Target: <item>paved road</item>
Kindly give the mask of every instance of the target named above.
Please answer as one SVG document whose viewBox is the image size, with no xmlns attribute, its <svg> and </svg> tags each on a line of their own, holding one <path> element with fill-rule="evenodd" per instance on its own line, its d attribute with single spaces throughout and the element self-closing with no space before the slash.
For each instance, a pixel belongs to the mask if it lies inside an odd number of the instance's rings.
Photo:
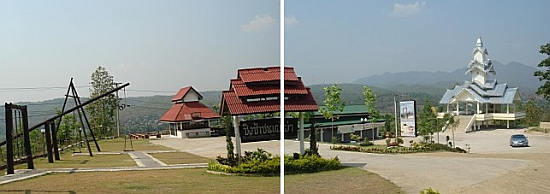
<svg viewBox="0 0 550 194">
<path fill-rule="evenodd" d="M 169 138 L 164 138 L 160 140 L 151 140 L 150 142 L 186 152 L 191 153 L 205 157 L 211 158 L 215 158 L 219 155 L 220 156 L 225 156 L 227 152 L 226 151 L 226 144 L 225 137 L 210 137 L 206 138 L 193 138 L 189 139 Z M 242 145 L 242 152 L 249 151 L 254 151 L 260 148 L 265 150 L 270 153 L 278 155 L 280 148 L 280 143 L 276 140 L 271 141 L 256 142 L 244 143 Z"/>
</svg>

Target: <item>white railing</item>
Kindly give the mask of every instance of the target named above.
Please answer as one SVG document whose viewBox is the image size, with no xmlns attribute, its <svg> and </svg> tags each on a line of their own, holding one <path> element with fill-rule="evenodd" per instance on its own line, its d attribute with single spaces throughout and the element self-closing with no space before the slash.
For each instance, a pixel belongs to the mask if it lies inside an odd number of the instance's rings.
<svg viewBox="0 0 550 194">
<path fill-rule="evenodd" d="M 516 113 L 493 113 L 483 114 L 479 114 L 476 116 L 476 120 L 480 121 L 493 120 L 515 120 L 526 117 L 524 112 L 518 112 Z"/>
<path fill-rule="evenodd" d="M 474 114 L 471 118 L 468 124 L 465 128 L 465 132 L 467 132 L 471 131 L 472 124 L 473 124 L 476 119 L 477 114 Z"/>
</svg>

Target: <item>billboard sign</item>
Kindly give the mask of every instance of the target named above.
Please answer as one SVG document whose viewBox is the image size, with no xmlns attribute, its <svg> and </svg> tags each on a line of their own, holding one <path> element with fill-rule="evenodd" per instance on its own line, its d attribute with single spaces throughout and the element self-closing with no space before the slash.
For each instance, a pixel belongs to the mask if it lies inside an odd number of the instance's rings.
<svg viewBox="0 0 550 194">
<path fill-rule="evenodd" d="M 245 143 L 246 142 L 264 141 L 271 140 L 279 140 L 280 136 L 280 118 L 271 118 L 269 119 L 261 119 L 257 120 L 241 121 L 239 128 L 241 138 L 241 142 Z M 284 131 L 285 138 L 289 139 L 297 137 L 298 123 L 298 119 L 294 118 L 285 118 Z"/>
<path fill-rule="evenodd" d="M 416 105 L 415 101 L 401 101 L 400 104 L 400 110 L 401 136 L 404 137 L 416 137 Z"/>
</svg>

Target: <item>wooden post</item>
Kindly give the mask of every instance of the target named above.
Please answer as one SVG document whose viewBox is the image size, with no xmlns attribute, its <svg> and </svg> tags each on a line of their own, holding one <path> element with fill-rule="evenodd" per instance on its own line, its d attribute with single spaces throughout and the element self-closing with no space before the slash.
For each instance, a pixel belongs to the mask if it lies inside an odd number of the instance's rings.
<svg viewBox="0 0 550 194">
<path fill-rule="evenodd" d="M 47 153 L 48 163 L 53 163 L 54 161 L 53 162 L 52 146 L 50 126 L 51 126 L 49 122 L 48 122 L 46 123 L 45 124 L 45 131 L 46 145 Z"/>
<path fill-rule="evenodd" d="M 300 148 L 300 152 L 302 155 L 305 154 L 304 141 L 304 117 L 303 112 L 300 112 L 299 115 L 299 134 Z M 280 142 L 283 143 L 285 142 Z"/>
<path fill-rule="evenodd" d="M 90 130 L 90 134 L 95 144 L 96 148 L 98 152 L 101 152 L 101 150 L 98 144 L 92 129 L 91 129 L 87 116 L 85 112 L 84 106 L 80 106 L 81 112 L 82 110 L 82 115 L 84 118 L 88 128 Z M 71 82 L 72 92 L 73 93 L 75 100 L 75 104 L 78 105 L 82 105 L 82 104 L 79 97 L 77 92 L 73 84 Z M 91 148 L 90 151 L 90 156 L 92 156 L 91 152 Z M 84 128 L 83 126 L 83 130 L 85 130 Z M 86 136 L 86 133 L 85 134 Z"/>
<path fill-rule="evenodd" d="M 14 168 L 13 147 L 13 121 L 12 104 L 5 103 L 5 112 L 6 132 L 6 149 L 7 174 L 14 174 Z"/>
<path fill-rule="evenodd" d="M 53 122 L 51 122 L 51 129 L 50 127 L 52 134 L 53 151 L 55 159 L 56 160 L 60 160 L 60 157 L 58 148 L 58 144 L 56 128 L 55 121 Z"/>
<path fill-rule="evenodd" d="M 21 110 L 22 114 L 22 119 L 23 119 L 22 123 L 23 127 L 24 149 L 26 156 L 27 168 L 30 169 L 34 169 L 33 159 L 32 154 L 30 139 L 28 124 L 28 120 L 27 107 L 25 106 L 23 106 Z"/>
<path fill-rule="evenodd" d="M 235 137 L 235 144 L 237 159 L 238 164 L 240 164 L 241 156 L 241 141 L 239 125 L 239 117 L 237 116 L 231 116 L 233 117 L 233 121 Z"/>
</svg>

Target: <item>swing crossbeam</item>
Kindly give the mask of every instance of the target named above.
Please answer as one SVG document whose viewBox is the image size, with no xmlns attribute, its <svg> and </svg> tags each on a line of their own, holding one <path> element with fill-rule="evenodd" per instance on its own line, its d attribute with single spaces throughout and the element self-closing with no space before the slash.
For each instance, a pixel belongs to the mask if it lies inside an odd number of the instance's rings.
<svg viewBox="0 0 550 194">
<path fill-rule="evenodd" d="M 14 165 L 26 160 L 28 169 L 34 169 L 33 159 L 44 155 L 48 155 L 48 162 L 53 163 L 53 158 L 60 161 L 56 130 L 60 124 L 62 117 L 77 110 L 83 127 L 85 126 L 82 118 L 82 114 L 90 131 L 90 133 L 98 151 L 101 151 L 92 130 L 89 127 L 89 123 L 83 107 L 106 96 L 131 85 L 128 83 L 118 86 L 109 91 L 82 103 L 79 98 L 71 78 L 65 101 L 63 105 L 63 110 L 58 114 L 50 118 L 31 127 L 28 127 L 28 121 L 27 106 L 18 105 L 10 103 L 5 103 L 6 138 L 5 141 L 0 142 L 0 146 L 6 145 L 6 166 L 0 166 L 0 169 L 6 168 L 8 174 L 14 174 Z M 45 126 L 45 130 L 47 153 L 37 156 L 33 156 L 32 153 L 30 139 L 30 132 L 42 126 Z M 26 158 L 19 157 L 15 161 L 14 152 L 14 144 L 13 139 L 17 140 L 18 151 L 16 155 L 20 155 L 19 140 L 16 139 L 22 136 L 24 140 L 23 145 Z M 66 102 L 68 97 L 73 97 L 75 101 L 75 107 L 65 110 Z M 93 156 L 87 137 L 86 130 L 82 129 L 90 155 Z M 18 123 L 20 118 L 21 122 L 22 133 L 14 133 L 14 119 L 16 120 L 15 132 L 19 128 Z M 20 115 L 14 117 L 13 112 L 14 110 L 19 111 Z M 72 96 L 69 96 L 69 91 L 72 91 Z M 56 126 L 56 120 L 59 119 L 59 122 Z"/>
</svg>

